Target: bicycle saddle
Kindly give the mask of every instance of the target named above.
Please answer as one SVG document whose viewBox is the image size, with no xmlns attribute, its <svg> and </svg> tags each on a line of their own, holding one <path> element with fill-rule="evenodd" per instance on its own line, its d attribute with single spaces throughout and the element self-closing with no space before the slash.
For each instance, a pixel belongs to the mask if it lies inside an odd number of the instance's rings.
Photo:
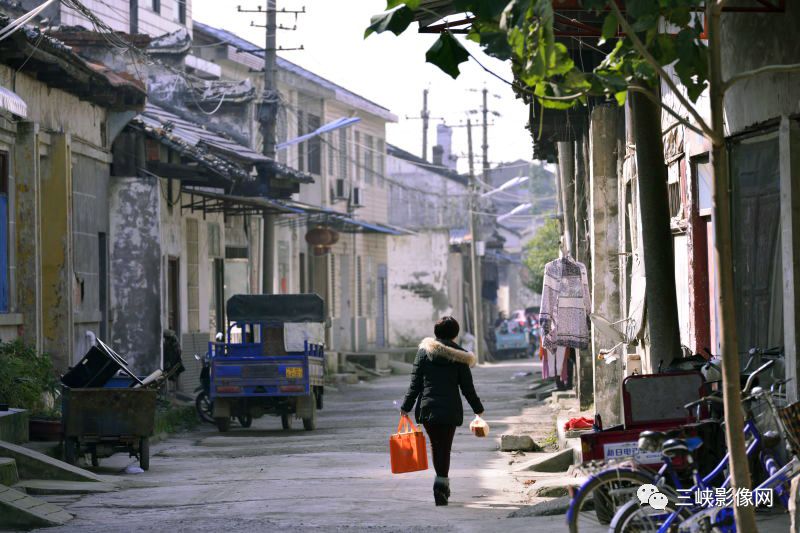
<svg viewBox="0 0 800 533">
<path fill-rule="evenodd" d="M 679 456 L 687 456 L 690 452 L 689 448 L 686 442 L 682 439 L 669 439 L 663 443 L 661 450 L 663 454 L 670 457 Z"/>
</svg>

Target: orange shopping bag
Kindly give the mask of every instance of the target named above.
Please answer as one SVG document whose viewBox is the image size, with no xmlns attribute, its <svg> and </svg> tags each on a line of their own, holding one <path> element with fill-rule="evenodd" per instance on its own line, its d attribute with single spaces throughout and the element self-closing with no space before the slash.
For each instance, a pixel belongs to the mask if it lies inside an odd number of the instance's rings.
<svg viewBox="0 0 800 533">
<path fill-rule="evenodd" d="M 425 438 L 423 434 L 413 423 L 408 416 L 401 416 L 397 432 L 390 437 L 390 447 L 391 469 L 394 474 L 426 470 L 428 466 L 426 444 Z"/>
</svg>

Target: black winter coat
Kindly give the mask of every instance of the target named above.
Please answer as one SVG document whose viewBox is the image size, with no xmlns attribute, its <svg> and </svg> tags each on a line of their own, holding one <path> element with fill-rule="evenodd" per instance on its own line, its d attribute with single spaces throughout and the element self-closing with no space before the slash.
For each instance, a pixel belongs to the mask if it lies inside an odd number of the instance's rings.
<svg viewBox="0 0 800 533">
<path fill-rule="evenodd" d="M 474 387 L 470 368 L 476 364 L 476 356 L 452 342 L 428 337 L 421 342 L 413 367 L 411 383 L 401 409 L 410 413 L 419 395 L 420 399 L 415 412 L 417 422 L 459 426 L 463 424 L 463 409 L 461 397 L 462 392 L 475 413 L 482 413 L 484 409 Z"/>
</svg>

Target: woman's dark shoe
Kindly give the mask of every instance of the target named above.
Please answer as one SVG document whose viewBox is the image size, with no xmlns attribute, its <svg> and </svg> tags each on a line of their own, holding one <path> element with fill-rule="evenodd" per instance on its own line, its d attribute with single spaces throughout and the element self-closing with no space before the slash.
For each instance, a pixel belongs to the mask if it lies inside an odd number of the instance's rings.
<svg viewBox="0 0 800 533">
<path fill-rule="evenodd" d="M 448 478 L 441 478 L 437 475 L 433 488 L 434 497 L 436 506 L 448 506 L 448 500 L 450 495 L 449 480 Z"/>
</svg>

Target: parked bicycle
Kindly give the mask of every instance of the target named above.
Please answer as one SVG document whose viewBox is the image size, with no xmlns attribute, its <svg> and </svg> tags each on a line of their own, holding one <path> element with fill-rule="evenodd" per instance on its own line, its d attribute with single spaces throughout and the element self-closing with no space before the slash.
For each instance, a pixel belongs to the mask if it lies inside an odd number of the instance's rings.
<svg viewBox="0 0 800 533">
<path fill-rule="evenodd" d="M 718 487 L 724 489 L 724 494 L 732 494 L 729 475 L 720 485 L 713 484 L 714 480 L 721 477 L 729 461 L 727 454 L 716 468 L 704 478 L 700 476 L 694 464 L 691 452 L 696 449 L 689 446 L 681 448 L 679 443 L 680 452 L 692 466 L 693 486 L 678 496 L 673 492 L 665 492 L 668 502 L 665 509 L 659 510 L 633 499 L 621 506 L 613 518 L 609 531 L 617 533 L 691 531 L 709 531 L 736 532 L 732 506 L 709 507 L 709 501 L 698 501 L 696 495 L 715 494 L 714 489 Z M 746 417 L 745 432 L 749 440 L 746 450 L 748 458 L 756 458 L 761 472 L 753 472 L 754 476 L 764 475 L 766 479 L 749 494 L 767 494 L 776 496 L 781 505 L 788 508 L 789 494 L 789 482 L 800 473 L 800 462 L 795 455 L 782 468 L 776 456 L 780 451 L 779 443 L 787 443 L 792 450 L 798 449 L 795 437 L 784 424 L 775 400 L 782 397 L 781 387 L 789 380 L 778 380 L 769 391 L 759 387 L 752 387 L 756 377 L 774 366 L 775 360 L 770 360 L 753 373 L 745 387 L 744 405 Z M 761 403 L 765 404 L 777 428 L 763 431 L 757 426 L 755 411 Z M 690 410 L 699 402 L 708 401 L 708 397 L 686 405 Z M 675 453 L 667 450 L 669 442 L 664 442 L 664 456 Z M 714 402 L 720 401 L 717 397 L 712 397 Z"/>
<path fill-rule="evenodd" d="M 721 477 L 727 466 L 727 454 L 707 476 L 700 478 L 691 453 L 701 445 L 700 439 L 669 439 L 665 433 L 646 431 L 640 435 L 639 445 L 641 452 L 661 452 L 663 464 L 657 472 L 638 465 L 618 464 L 604 469 L 590 476 L 575 494 L 567 513 L 567 522 L 571 532 L 596 530 L 598 526 L 615 520 L 630 527 L 636 522 L 661 522 L 678 523 L 681 518 L 686 518 L 689 512 L 676 508 L 680 497 L 675 489 L 682 489 L 681 475 L 683 471 L 678 466 L 688 465 L 692 472 L 689 478 L 693 485 L 700 487 L 712 486 L 714 481 Z M 639 488 L 646 484 L 653 484 L 668 498 L 668 507 L 659 513 L 643 515 L 646 511 L 636 512 L 640 507 L 636 494 Z M 752 456 L 774 445 L 786 431 L 781 428 L 781 435 L 769 433 L 762 435 L 750 415 L 744 430 L 751 441 L 748 447 L 748 455 Z M 772 358 L 749 375 L 744 387 L 745 396 L 750 395 L 759 376 L 774 366 L 775 362 Z M 691 411 L 703 405 L 721 405 L 721 398 L 717 395 L 711 395 L 684 406 Z M 772 459 L 765 467 L 767 472 L 773 472 L 778 464 Z M 726 487 L 729 482 L 727 478 L 717 486 Z M 770 410 L 776 410 L 770 396 Z M 618 518 L 624 506 L 627 514 Z M 763 396 L 760 391 L 756 396 Z"/>
</svg>

